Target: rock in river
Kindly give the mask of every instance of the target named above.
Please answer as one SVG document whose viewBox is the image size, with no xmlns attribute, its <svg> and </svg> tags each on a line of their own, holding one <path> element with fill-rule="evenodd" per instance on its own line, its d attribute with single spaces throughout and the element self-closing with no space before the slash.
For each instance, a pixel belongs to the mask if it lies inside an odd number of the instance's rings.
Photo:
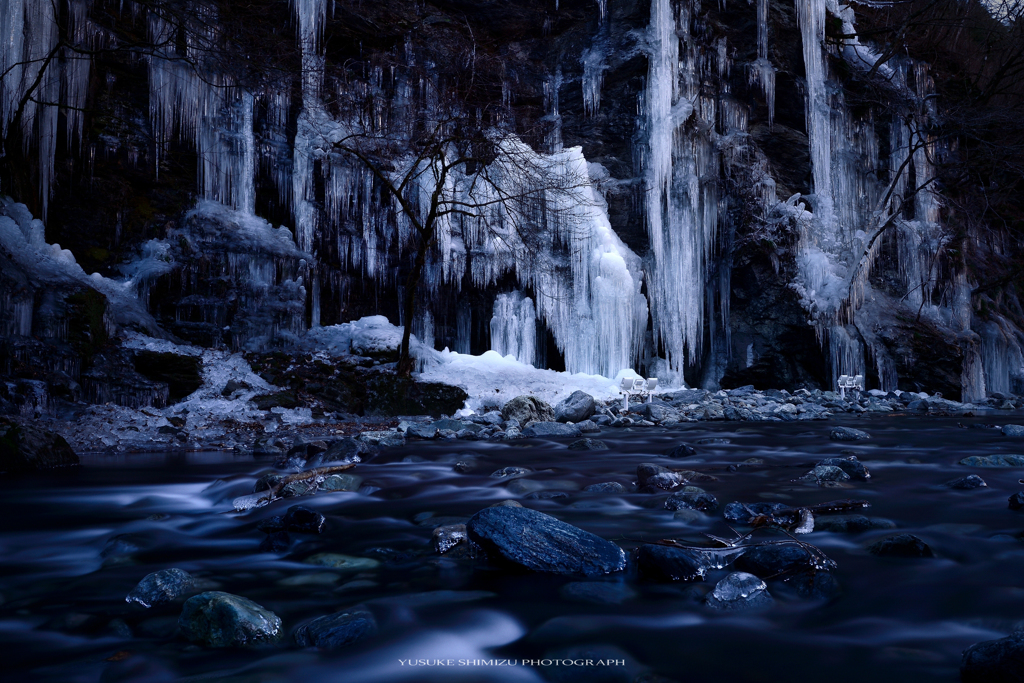
<svg viewBox="0 0 1024 683">
<path fill-rule="evenodd" d="M 177 568 L 171 568 L 151 573 L 144 577 L 134 589 L 126 596 L 126 602 L 135 603 L 147 608 L 152 606 L 170 602 L 188 592 L 194 586 L 194 578 L 187 572 Z"/>
<path fill-rule="evenodd" d="M 962 657 L 960 675 L 962 683 L 1019 683 L 1024 680 L 1024 632 L 1018 631 L 1004 638 L 976 643 L 965 650 Z"/>
<path fill-rule="evenodd" d="M 608 450 L 609 448 L 607 444 L 601 440 L 589 438 L 582 438 L 571 443 L 568 447 L 571 450 L 587 450 L 591 451 L 602 450 Z"/>
<path fill-rule="evenodd" d="M 376 633 L 377 625 L 373 615 L 364 609 L 355 609 L 317 618 L 303 624 L 295 631 L 295 640 L 301 647 L 314 647 L 326 650 L 336 650 L 347 646 Z"/>
<path fill-rule="evenodd" d="M 1019 437 L 1024 436 L 1024 425 L 1006 424 L 1001 429 L 1001 433 L 1006 436 L 1015 437 Z"/>
<path fill-rule="evenodd" d="M 641 577 L 653 581 L 697 581 L 703 579 L 705 572 L 705 566 L 693 553 L 686 549 L 654 544 L 646 544 L 637 548 L 634 553 L 638 573 Z"/>
<path fill-rule="evenodd" d="M 698 487 L 688 486 L 669 496 L 664 505 L 665 509 L 670 510 L 675 510 L 688 509 L 709 512 L 718 508 L 718 500 L 711 494 Z"/>
<path fill-rule="evenodd" d="M 830 433 L 830 439 L 836 441 L 854 441 L 868 439 L 872 437 L 866 432 L 852 428 L 839 426 L 832 429 Z"/>
<path fill-rule="evenodd" d="M 735 569 L 762 577 L 770 577 L 780 574 L 787 573 L 810 567 L 813 561 L 810 553 L 800 545 L 794 544 L 777 544 L 754 547 L 747 551 L 734 562 Z"/>
<path fill-rule="evenodd" d="M 565 424 L 557 422 L 548 422 L 534 422 L 522 431 L 522 436 L 526 438 L 547 437 L 578 437 L 582 435 L 581 431 L 574 425 Z"/>
<path fill-rule="evenodd" d="M 1024 467 L 1024 456 L 1013 454 L 1007 455 L 971 456 L 959 460 L 959 464 L 969 466 L 991 468 L 1014 467 L 1019 468 Z"/>
<path fill-rule="evenodd" d="M 832 466 L 840 468 L 852 479 L 864 481 L 868 480 L 871 476 L 865 465 L 858 460 L 856 456 L 850 456 L 845 458 L 840 458 L 836 457 L 824 459 L 816 463 L 816 466 Z"/>
<path fill-rule="evenodd" d="M 554 419 L 558 422 L 569 422 L 578 423 L 591 417 L 596 412 L 596 404 L 594 398 L 585 392 L 578 390 L 556 405 L 554 409 Z"/>
<path fill-rule="evenodd" d="M 1024 492 L 1017 492 L 1009 497 L 1008 502 L 1009 509 L 1014 510 L 1019 510 L 1024 508 Z"/>
<path fill-rule="evenodd" d="M 618 546 L 593 534 L 561 521 L 554 517 L 528 508 L 502 507 L 491 507 L 478 512 L 467 524 L 468 537 L 490 555 L 527 569 L 560 574 L 592 576 L 620 571 L 625 567 L 625 554 Z"/>
<path fill-rule="evenodd" d="M 868 547 L 868 551 L 875 555 L 893 557 L 934 557 L 932 550 L 924 541 L 911 534 L 898 534 L 881 539 Z"/>
<path fill-rule="evenodd" d="M 762 608 L 772 605 L 774 600 L 767 590 L 766 584 L 759 578 L 749 573 L 741 572 L 733 572 L 717 583 L 714 590 L 707 595 L 706 602 L 712 608 L 723 610 L 740 610 Z"/>
<path fill-rule="evenodd" d="M 987 486 L 986 482 L 978 475 L 970 475 L 947 482 L 946 486 L 953 489 L 964 490 L 974 489 Z"/>
<path fill-rule="evenodd" d="M 199 593 L 186 601 L 178 621 L 179 628 L 190 641 L 210 647 L 255 647 L 277 641 L 281 635 L 281 620 L 272 612 L 246 598 L 219 591 Z"/>
<path fill-rule="evenodd" d="M 0 418 L 0 472 L 21 472 L 42 470 L 79 464 L 79 458 L 63 438 L 57 434 L 30 424 L 20 424 L 8 418 Z"/>
</svg>

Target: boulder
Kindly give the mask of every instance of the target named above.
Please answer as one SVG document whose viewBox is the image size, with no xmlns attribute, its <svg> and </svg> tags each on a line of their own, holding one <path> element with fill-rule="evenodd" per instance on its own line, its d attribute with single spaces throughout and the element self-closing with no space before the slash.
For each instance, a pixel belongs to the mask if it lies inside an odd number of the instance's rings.
<svg viewBox="0 0 1024 683">
<path fill-rule="evenodd" d="M 674 511 L 685 509 L 697 510 L 703 512 L 709 512 L 718 508 L 718 502 L 716 498 L 699 487 L 687 486 L 681 490 L 669 496 L 664 505 L 665 509 Z"/>
<path fill-rule="evenodd" d="M 633 553 L 639 575 L 647 580 L 660 582 L 673 581 L 698 581 L 703 579 L 706 570 L 704 565 L 693 553 L 686 549 L 654 544 L 644 544 L 636 549 Z"/>
<path fill-rule="evenodd" d="M 625 554 L 617 545 L 595 535 L 540 512 L 526 508 L 506 507 L 489 507 L 477 513 L 467 524 L 468 537 L 490 555 L 525 569 L 559 574 L 592 576 L 621 571 L 625 566 Z"/>
<path fill-rule="evenodd" d="M 844 458 L 833 457 L 824 459 L 816 463 L 816 466 L 831 466 L 840 468 L 852 479 L 865 481 L 869 479 L 871 475 L 865 465 L 858 460 L 856 456 L 851 456 Z"/>
<path fill-rule="evenodd" d="M 440 525 L 434 529 L 432 537 L 432 543 L 435 551 L 440 554 L 444 554 L 458 545 L 467 542 L 467 530 L 465 524 Z"/>
<path fill-rule="evenodd" d="M 753 516 L 771 515 L 780 510 L 788 509 L 789 505 L 778 502 L 759 502 L 751 503 L 731 502 L 724 508 L 724 517 L 727 521 L 739 523 L 748 523 Z"/>
<path fill-rule="evenodd" d="M 303 647 L 314 647 L 324 650 L 334 650 L 342 648 L 373 635 L 377 632 L 377 624 L 372 614 L 367 610 L 359 608 L 317 618 L 303 624 L 295 632 L 296 643 Z"/>
<path fill-rule="evenodd" d="M 979 476 L 971 474 L 948 482 L 947 481 L 946 486 L 953 489 L 964 490 L 969 490 L 987 486 L 986 482 Z"/>
<path fill-rule="evenodd" d="M 1017 492 L 1009 497 L 1008 501 L 1008 505 L 1009 509 L 1014 510 L 1019 510 L 1024 508 L 1024 492 Z"/>
<path fill-rule="evenodd" d="M 170 602 L 191 590 L 195 582 L 193 577 L 186 571 L 176 568 L 171 568 L 151 573 L 144 577 L 126 597 L 126 602 L 138 604 L 145 608 Z"/>
<path fill-rule="evenodd" d="M 871 553 L 879 556 L 894 557 L 928 558 L 934 557 L 932 550 L 926 543 L 916 536 L 909 534 L 900 534 L 884 538 L 871 545 L 866 549 Z"/>
<path fill-rule="evenodd" d="M 79 458 L 64 439 L 60 435 L 27 423 L 20 424 L 11 419 L 0 418 L 0 472 L 14 473 L 18 472 L 39 471 L 53 468 L 79 465 Z"/>
<path fill-rule="evenodd" d="M 554 413 L 550 405 L 532 396 L 526 395 L 521 395 L 506 402 L 501 411 L 501 415 L 504 420 L 517 419 L 520 425 L 525 425 L 532 421 L 549 422 L 554 420 Z"/>
<path fill-rule="evenodd" d="M 596 403 L 594 398 L 590 395 L 582 391 L 577 390 L 556 405 L 554 409 L 554 419 L 558 422 L 570 422 L 577 423 L 587 419 L 594 415 L 596 408 Z"/>
<path fill-rule="evenodd" d="M 323 491 L 357 491 L 362 483 L 362 477 L 355 475 L 343 473 L 328 475 L 323 481 L 318 488 Z"/>
<path fill-rule="evenodd" d="M 1015 437 L 1019 437 L 1024 436 L 1024 425 L 1007 424 L 1001 428 L 1001 433 L 1006 436 Z"/>
<path fill-rule="evenodd" d="M 696 455 L 697 451 L 693 446 L 684 442 L 669 450 L 666 455 L 671 458 L 681 458 Z"/>
<path fill-rule="evenodd" d="M 601 482 L 603 483 L 592 484 L 585 487 L 582 491 L 589 493 L 623 493 L 627 491 L 627 487 L 618 482 Z"/>
<path fill-rule="evenodd" d="M 246 598 L 219 591 L 199 593 L 185 601 L 178 623 L 181 632 L 192 642 L 209 647 L 256 647 L 275 642 L 281 637 L 281 620 L 272 612 Z"/>
<path fill-rule="evenodd" d="M 749 573 L 743 572 L 733 572 L 717 583 L 714 589 L 706 596 L 706 604 L 714 609 L 725 610 L 740 610 L 766 608 L 774 604 L 774 600 L 767 590 L 766 584 L 759 578 Z"/>
<path fill-rule="evenodd" d="M 574 425 L 565 424 L 557 422 L 541 421 L 537 421 L 526 427 L 522 432 L 522 436 L 526 438 L 551 437 L 578 437 L 582 435 L 578 427 Z"/>
<path fill-rule="evenodd" d="M 1012 467 L 1019 468 L 1024 467 L 1024 456 L 1013 454 L 1007 455 L 971 456 L 961 459 L 958 464 L 969 466 L 991 468 L 1008 468 Z"/>
<path fill-rule="evenodd" d="M 976 643 L 965 650 L 962 657 L 960 676 L 961 683 L 1021 683 L 1024 679 L 1024 632 L 1018 631 L 1004 638 Z"/>
<path fill-rule="evenodd" d="M 748 550 L 734 561 L 734 567 L 738 570 L 766 578 L 810 567 L 814 561 L 811 554 L 801 546 L 794 544 L 778 544 L 774 545 L 757 546 Z"/>
<path fill-rule="evenodd" d="M 670 420 L 678 420 L 680 414 L 676 410 L 662 403 L 646 403 L 634 410 L 646 418 L 654 422 L 662 422 Z"/>
<path fill-rule="evenodd" d="M 589 438 L 582 438 L 571 443 L 568 447 L 571 450 L 594 451 L 609 450 L 608 444 L 600 440 Z"/>
<path fill-rule="evenodd" d="M 308 533 L 317 534 L 322 533 L 326 520 L 323 514 L 303 506 L 291 506 L 283 517 L 283 526 L 288 531 L 300 533 Z"/>
<path fill-rule="evenodd" d="M 839 426 L 832 429 L 830 433 L 830 439 L 836 441 L 853 441 L 869 439 L 871 438 L 868 433 L 854 428 Z"/>
<path fill-rule="evenodd" d="M 662 466 L 651 463 L 641 463 L 637 468 L 637 484 L 640 489 L 649 492 L 661 490 L 672 490 L 686 484 L 686 478 L 682 475 Z"/>
</svg>

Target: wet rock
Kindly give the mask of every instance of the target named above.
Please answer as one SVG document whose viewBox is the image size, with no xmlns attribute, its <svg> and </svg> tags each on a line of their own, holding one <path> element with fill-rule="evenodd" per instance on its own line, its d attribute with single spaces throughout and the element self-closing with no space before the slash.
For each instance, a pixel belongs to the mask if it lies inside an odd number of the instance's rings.
<svg viewBox="0 0 1024 683">
<path fill-rule="evenodd" d="M 688 486 L 679 491 L 674 493 L 665 501 L 664 507 L 668 510 L 679 510 L 686 509 L 697 510 L 703 512 L 711 512 L 718 508 L 718 502 L 715 496 L 698 487 Z"/>
<path fill-rule="evenodd" d="M 407 438 L 415 438 L 427 440 L 431 440 L 437 438 L 439 429 L 431 424 L 423 425 L 419 424 L 415 424 L 408 427 L 405 433 Z"/>
<path fill-rule="evenodd" d="M 504 433 L 504 440 L 513 440 L 523 438 L 521 430 L 517 427 L 509 427 Z"/>
<path fill-rule="evenodd" d="M 584 434 L 593 433 L 599 433 L 601 430 L 599 425 L 590 419 L 576 423 L 576 427 Z"/>
<path fill-rule="evenodd" d="M 1007 424 L 1001 428 L 1001 433 L 1006 436 L 1015 437 L 1019 437 L 1024 436 L 1024 425 Z"/>
<path fill-rule="evenodd" d="M 282 553 L 287 552 L 291 544 L 291 536 L 285 531 L 276 531 L 268 533 L 258 546 L 259 552 L 268 553 Z"/>
<path fill-rule="evenodd" d="M 334 553 L 318 553 L 303 560 L 303 563 L 317 566 L 322 566 L 347 571 L 364 571 L 374 569 L 380 565 L 379 561 L 371 558 L 357 557 Z"/>
<path fill-rule="evenodd" d="M 734 565 L 737 570 L 765 578 L 810 567 L 814 561 L 811 554 L 801 546 L 794 544 L 779 544 L 753 547 L 735 560 Z"/>
<path fill-rule="evenodd" d="M 686 443 L 681 443 L 670 450 L 665 454 L 671 458 L 681 458 L 696 455 L 697 451 L 694 447 Z"/>
<path fill-rule="evenodd" d="M 909 534 L 900 534 L 884 538 L 869 546 L 867 550 L 874 555 L 890 557 L 908 557 L 919 558 L 934 557 L 932 550 L 926 543 L 916 536 Z"/>
<path fill-rule="evenodd" d="M 145 608 L 170 602 L 188 592 L 195 584 L 194 578 L 186 571 L 176 568 L 170 568 L 151 573 L 144 577 L 126 597 L 126 602 L 138 604 Z"/>
<path fill-rule="evenodd" d="M 964 490 L 969 490 L 987 486 L 986 482 L 978 475 L 970 475 L 947 482 L 946 486 L 953 489 Z"/>
<path fill-rule="evenodd" d="M 812 569 L 802 570 L 785 578 L 785 584 L 796 590 L 798 596 L 812 600 L 830 600 L 838 596 L 842 591 L 837 579 L 832 572 Z"/>
<path fill-rule="evenodd" d="M 724 518 L 728 521 L 740 523 L 748 523 L 752 516 L 771 515 L 780 510 L 789 508 L 788 504 L 776 502 L 758 502 L 750 503 L 732 502 L 725 506 L 724 513 Z"/>
<path fill-rule="evenodd" d="M 609 450 L 608 444 L 600 440 L 588 438 L 582 438 L 571 443 L 568 447 L 571 450 L 594 451 L 605 450 Z"/>
<path fill-rule="evenodd" d="M 578 390 L 560 402 L 554 408 L 554 420 L 557 422 L 570 422 L 577 423 L 587 419 L 594 415 L 596 408 L 596 404 L 594 398 L 585 392 Z"/>
<path fill-rule="evenodd" d="M 682 475 L 662 466 L 651 463 L 641 463 L 637 468 L 637 484 L 640 489 L 657 490 L 671 490 L 685 484 L 686 480 Z"/>
<path fill-rule="evenodd" d="M 303 624 L 295 632 L 296 643 L 303 647 L 314 647 L 324 650 L 337 650 L 376 634 L 377 624 L 372 614 L 368 610 L 354 609 L 317 618 Z"/>
<path fill-rule="evenodd" d="M 596 415 L 590 420 L 599 427 L 603 426 L 607 426 L 612 423 L 614 418 L 608 415 L 600 414 L 602 415 Z"/>
<path fill-rule="evenodd" d="M 827 458 L 816 463 L 816 466 L 831 466 L 838 467 L 842 470 L 852 479 L 864 481 L 870 479 L 870 473 L 864 464 L 858 460 L 856 456 L 849 456 L 845 458 Z"/>
<path fill-rule="evenodd" d="M 836 441 L 855 441 L 869 439 L 871 438 L 868 433 L 854 428 L 840 426 L 833 428 L 830 432 L 830 439 Z"/>
<path fill-rule="evenodd" d="M 815 517 L 814 530 L 841 533 L 858 533 L 871 530 L 890 529 L 895 529 L 896 525 L 893 521 L 882 518 L 872 518 L 862 515 L 820 515 Z"/>
<path fill-rule="evenodd" d="M 268 473 L 261 476 L 256 482 L 252 492 L 257 493 L 267 491 L 281 484 L 285 476 L 278 473 Z"/>
<path fill-rule="evenodd" d="M 534 491 L 526 494 L 525 498 L 534 500 L 539 499 L 544 500 L 568 498 L 569 494 L 564 491 L 541 490 L 539 491 Z"/>
<path fill-rule="evenodd" d="M 443 525 L 434 529 L 432 537 L 432 543 L 435 551 L 440 554 L 444 554 L 458 545 L 467 542 L 468 538 L 465 524 Z"/>
<path fill-rule="evenodd" d="M 0 417 L 0 472 L 12 473 L 47 470 L 53 468 L 79 465 L 79 458 L 60 435 L 27 423 L 20 424 L 11 419 Z"/>
<path fill-rule="evenodd" d="M 507 499 L 493 504 L 488 507 L 523 507 L 518 501 Z"/>
<path fill-rule="evenodd" d="M 317 534 L 322 533 L 326 520 L 323 514 L 303 506 L 292 506 L 287 511 L 283 518 L 283 522 L 286 529 L 292 532 Z"/>
<path fill-rule="evenodd" d="M 616 605 L 621 604 L 635 597 L 635 591 L 627 585 L 622 583 L 602 582 L 571 582 L 563 586 L 560 590 L 560 595 L 564 598 L 572 601 L 607 605 Z"/>
<path fill-rule="evenodd" d="M 318 489 L 318 483 L 315 478 L 311 478 L 303 479 L 289 482 L 282 487 L 280 491 L 280 497 L 297 497 L 315 494 Z"/>
<path fill-rule="evenodd" d="M 830 465 L 819 465 L 799 479 L 803 481 L 812 481 L 816 482 L 820 485 L 827 483 L 849 481 L 851 478 L 844 470 L 836 466 Z"/>
<path fill-rule="evenodd" d="M 357 491 L 364 479 L 360 476 L 344 473 L 328 475 L 319 486 L 319 490 L 326 491 Z"/>
<path fill-rule="evenodd" d="M 263 491 L 235 498 L 232 502 L 234 510 L 241 512 L 267 505 L 271 500 L 272 497 L 270 489 Z"/>
<path fill-rule="evenodd" d="M 703 438 L 696 441 L 697 445 L 722 445 L 731 443 L 731 440 L 727 438 L 715 437 L 709 437 L 707 438 Z"/>
<path fill-rule="evenodd" d="M 622 570 L 625 565 L 625 553 L 613 543 L 548 515 L 527 508 L 491 507 L 478 512 L 467 524 L 468 536 L 489 554 L 530 570 L 561 574 L 593 576 Z"/>
<path fill-rule="evenodd" d="M 740 610 L 765 608 L 774 604 L 774 600 L 768 592 L 766 584 L 759 578 L 749 573 L 741 572 L 733 572 L 717 583 L 714 589 L 706 596 L 706 604 L 714 609 L 725 610 Z"/>
<path fill-rule="evenodd" d="M 969 466 L 990 468 L 1013 467 L 1019 468 L 1024 467 L 1024 456 L 1012 454 L 1010 455 L 970 456 L 960 460 L 958 464 Z"/>
<path fill-rule="evenodd" d="M 706 571 L 702 562 L 689 551 L 685 549 L 653 544 L 644 544 L 637 548 L 633 553 L 638 573 L 641 577 L 651 581 L 663 582 L 672 581 L 695 581 L 702 580 Z"/>
<path fill-rule="evenodd" d="M 532 423 L 522 431 L 522 437 L 527 438 L 550 437 L 577 437 L 582 436 L 579 428 L 574 425 L 565 424 L 557 422 L 550 422 L 543 421 Z"/>
<path fill-rule="evenodd" d="M 1019 683 L 1024 680 L 1024 632 L 1018 631 L 1004 638 L 976 643 L 965 650 L 962 657 L 960 676 L 961 683 Z"/>
<path fill-rule="evenodd" d="M 676 410 L 664 404 L 652 402 L 644 404 L 635 411 L 649 420 L 656 422 L 663 422 L 671 420 L 678 420 L 680 414 Z"/>
<path fill-rule="evenodd" d="M 455 463 L 452 468 L 454 472 L 461 473 L 467 473 L 472 471 L 475 467 L 475 463 L 471 461 L 464 460 L 460 460 Z"/>
<path fill-rule="evenodd" d="M 517 419 L 520 425 L 526 425 L 532 421 L 549 422 L 554 420 L 554 412 L 550 405 L 532 396 L 526 395 L 521 395 L 506 402 L 501 411 L 501 415 L 504 420 Z"/>
<path fill-rule="evenodd" d="M 379 430 L 362 432 L 357 439 L 371 446 L 383 448 L 388 447 L 397 447 L 405 444 L 405 436 L 396 430 Z"/>
<path fill-rule="evenodd" d="M 593 484 L 586 486 L 583 490 L 584 492 L 593 493 L 623 493 L 627 491 L 627 487 L 618 482 L 603 482 L 601 483 Z"/>
<path fill-rule="evenodd" d="M 351 437 L 346 437 L 334 441 L 329 444 L 327 450 L 317 457 L 317 461 L 322 464 L 337 462 L 345 462 L 353 460 L 357 456 L 364 460 L 376 453 L 375 449 L 365 441 L 361 441 Z"/>
<path fill-rule="evenodd" d="M 493 478 L 506 479 L 521 477 L 530 474 L 531 470 L 522 467 L 510 466 L 498 470 L 489 475 Z"/>
<path fill-rule="evenodd" d="M 179 629 L 190 641 L 209 647 L 256 647 L 275 642 L 281 637 L 281 620 L 272 612 L 246 598 L 219 591 L 210 591 L 191 597 L 185 603 L 178 621 Z"/>
<path fill-rule="evenodd" d="M 1017 492 L 1009 497 L 1008 502 L 1009 509 L 1014 510 L 1019 510 L 1024 508 L 1024 492 Z"/>
</svg>

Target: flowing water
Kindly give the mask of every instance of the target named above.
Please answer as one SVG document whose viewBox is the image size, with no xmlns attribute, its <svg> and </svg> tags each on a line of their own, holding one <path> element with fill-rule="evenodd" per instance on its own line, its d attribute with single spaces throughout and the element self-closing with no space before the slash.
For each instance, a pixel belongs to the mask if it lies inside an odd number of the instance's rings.
<svg viewBox="0 0 1024 683">
<path fill-rule="evenodd" d="M 604 430 L 608 451 L 568 451 L 566 441 L 410 442 L 352 470 L 364 479 L 361 490 L 285 500 L 248 513 L 233 513 L 231 499 L 247 493 L 272 463 L 218 452 L 84 457 L 81 468 L 5 480 L 0 505 L 0 645 L 8 680 L 72 682 L 193 680 L 266 681 L 628 681 L 644 674 L 682 681 L 957 681 L 961 652 L 974 642 L 1006 636 L 1024 616 L 1024 512 L 1009 511 L 1006 497 L 1023 488 L 1016 469 L 977 469 L 956 464 L 967 455 L 1024 452 L 1024 445 L 994 429 L 962 427 L 994 420 L 896 417 L 848 422 L 873 434 L 871 441 L 830 442 L 830 423 L 701 423 L 675 429 Z M 725 503 L 775 500 L 801 506 L 841 498 L 867 499 L 867 516 L 887 518 L 931 545 L 935 559 L 877 558 L 865 546 L 897 531 L 879 530 L 853 534 L 818 531 L 802 537 L 834 559 L 842 594 L 830 601 L 802 599 L 779 580 L 766 582 L 777 603 L 758 613 L 713 611 L 699 597 L 729 570 L 712 571 L 699 591 L 690 584 L 646 583 L 629 572 L 598 579 L 619 584 L 625 601 L 612 605 L 571 601 L 561 588 L 578 579 L 498 570 L 482 561 L 439 556 L 430 547 L 433 526 L 463 520 L 486 506 L 510 497 L 629 548 L 664 537 L 700 544 L 702 532 L 731 536 L 721 511 L 687 522 L 662 507 L 665 495 L 582 493 L 585 485 L 615 480 L 629 486 L 641 461 L 704 471 L 720 479 L 702 486 Z M 212 650 L 189 644 L 175 630 L 181 602 L 145 610 L 123 598 L 147 572 L 177 566 L 195 575 L 203 590 L 223 590 L 247 597 L 280 615 L 286 634 L 280 646 L 258 650 Z M 375 613 L 379 634 L 338 652 L 296 648 L 290 633 L 304 620 L 360 604 Z M 323 535 L 295 534 L 287 554 L 260 553 L 259 522 L 299 502 L 327 516 Z M 854 453 L 871 469 L 871 480 L 825 490 L 796 481 L 818 458 Z M 381 564 L 357 573 L 312 566 L 301 561 L 320 551 L 377 558 Z M 697 446 L 697 456 L 673 460 L 662 455 L 676 444 L 712 437 L 730 441 Z M 626 661 L 592 668 L 534 661 L 582 656 Z M 980 474 L 989 486 L 961 492 L 944 483 L 970 473 Z M 534 470 L 515 484 L 489 475 L 512 464 Z M 564 498 L 529 497 L 528 489 L 563 492 Z M 465 475 L 451 468 L 460 459 L 473 465 Z M 731 469 L 751 457 L 764 462 Z"/>
</svg>

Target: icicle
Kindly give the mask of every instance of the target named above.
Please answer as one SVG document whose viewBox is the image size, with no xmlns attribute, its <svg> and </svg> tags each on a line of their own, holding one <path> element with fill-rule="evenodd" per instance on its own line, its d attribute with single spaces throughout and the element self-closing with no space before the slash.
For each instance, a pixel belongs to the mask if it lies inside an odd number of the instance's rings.
<svg viewBox="0 0 1024 683">
<path fill-rule="evenodd" d="M 491 338 L 491 349 L 503 356 L 511 355 L 521 362 L 531 365 L 535 363 L 536 339 L 537 334 L 535 309 L 531 298 L 525 297 L 518 290 L 507 294 L 498 294 L 495 300 L 490 326 Z"/>
<path fill-rule="evenodd" d="M 597 114 L 600 106 L 601 90 L 604 77 L 604 72 L 607 68 L 605 61 L 606 57 L 603 46 L 595 43 L 592 47 L 584 51 L 580 60 L 583 66 L 582 85 L 585 115 L 592 116 Z"/>
</svg>

